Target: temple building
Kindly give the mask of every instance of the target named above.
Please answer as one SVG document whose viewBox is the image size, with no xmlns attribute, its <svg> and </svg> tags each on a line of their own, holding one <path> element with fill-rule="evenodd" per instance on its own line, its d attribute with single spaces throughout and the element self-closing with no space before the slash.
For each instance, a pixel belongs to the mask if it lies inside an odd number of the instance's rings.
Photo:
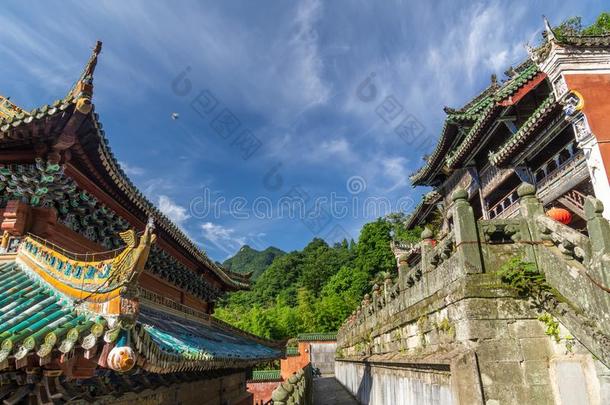
<svg viewBox="0 0 610 405">
<path fill-rule="evenodd" d="M 93 75 L 102 45 L 98 42 L 81 76 L 65 97 L 27 112 L 4 97 L 0 97 L 0 223 L 2 234 L 0 249 L 0 400 L 7 404 L 102 403 L 195 404 L 249 404 L 252 400 L 245 383 L 256 364 L 279 358 L 282 353 L 273 343 L 236 329 L 213 317 L 214 304 L 224 292 L 249 288 L 249 277 L 230 272 L 218 266 L 132 184 L 114 157 L 93 103 Z"/>
<path fill-rule="evenodd" d="M 451 193 L 459 187 L 468 190 L 468 199 L 478 219 L 511 218 L 518 214 L 519 202 L 517 188 L 523 181 L 535 185 L 537 196 L 548 210 L 575 229 L 586 233 L 584 205 L 585 195 L 593 195 L 610 208 L 610 123 L 610 104 L 606 101 L 610 90 L 609 56 L 610 36 L 555 35 L 547 21 L 544 42 L 539 48 L 528 48 L 530 57 L 518 66 L 507 70 L 505 82 L 499 82 L 494 74 L 486 89 L 460 109 L 444 108 L 447 116 L 437 145 L 425 163 L 411 178 L 413 186 L 429 186 L 433 189 L 426 194 L 409 219 L 408 227 L 422 226 L 432 223 L 448 211 Z M 610 219 L 610 209 L 606 208 L 604 216 Z M 446 230 L 446 222 L 435 227 Z"/>
<path fill-rule="evenodd" d="M 390 273 L 370 291 L 338 331 L 335 376 L 362 403 L 371 405 L 392 404 L 610 404 L 610 198 L 608 178 L 610 171 L 610 33 L 569 35 L 546 24 L 544 39 L 539 47 L 529 50 L 529 59 L 507 72 L 508 79 L 500 83 L 495 77 L 484 91 L 460 109 L 446 109 L 447 116 L 438 144 L 422 168 L 411 177 L 413 184 L 432 187 L 408 221 L 409 228 L 422 227 L 421 241 L 411 244 L 396 240 L 391 244 L 397 259 L 397 278 Z"/>
</svg>

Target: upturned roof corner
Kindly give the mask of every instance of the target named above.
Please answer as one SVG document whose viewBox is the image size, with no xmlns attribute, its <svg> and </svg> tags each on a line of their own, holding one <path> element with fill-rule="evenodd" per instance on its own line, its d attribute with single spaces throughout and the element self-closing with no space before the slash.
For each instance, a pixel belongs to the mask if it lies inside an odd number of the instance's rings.
<svg viewBox="0 0 610 405">
<path fill-rule="evenodd" d="M 76 104 L 76 110 L 84 114 L 88 114 L 92 109 L 93 85 L 93 77 L 99 55 L 102 49 L 102 42 L 98 40 L 93 48 L 92 53 L 79 78 L 69 92 L 66 98 L 72 98 Z"/>
</svg>

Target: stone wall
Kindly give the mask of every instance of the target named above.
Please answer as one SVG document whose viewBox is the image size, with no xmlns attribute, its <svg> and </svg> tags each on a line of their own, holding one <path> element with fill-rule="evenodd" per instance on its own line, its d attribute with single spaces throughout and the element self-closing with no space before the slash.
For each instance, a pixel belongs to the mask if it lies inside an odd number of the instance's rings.
<svg viewBox="0 0 610 405">
<path fill-rule="evenodd" d="M 362 405 L 378 404 L 452 404 L 452 399 L 449 378 L 449 373 L 438 370 L 421 370 L 421 369 L 364 362 L 337 361 L 335 365 L 335 376 Z"/>
<path fill-rule="evenodd" d="M 532 187 L 526 184 L 520 188 L 521 216 L 515 219 L 476 221 L 463 191 L 456 191 L 450 211 L 451 231 L 434 245 L 427 234 L 413 256 L 401 259 L 398 280 L 387 279 L 381 287 L 377 285 L 339 331 L 336 372 L 339 380 L 365 404 L 411 403 L 424 404 L 597 404 L 610 403 L 609 293 L 606 288 L 610 274 L 610 224 L 600 216 L 603 209 L 597 201 L 589 199 L 587 203 L 589 238 L 546 217 Z M 498 274 L 499 268 L 512 258 L 520 258 L 531 265 L 542 280 L 534 286 L 532 280 L 512 284 Z M 408 388 L 408 402 L 397 402 L 396 395 L 406 395 L 403 388 Z"/>
<path fill-rule="evenodd" d="M 309 346 L 311 363 L 313 367 L 318 368 L 323 375 L 331 375 L 335 372 L 334 362 L 336 347 L 336 342 L 329 341 L 325 342 L 311 342 Z"/>
</svg>

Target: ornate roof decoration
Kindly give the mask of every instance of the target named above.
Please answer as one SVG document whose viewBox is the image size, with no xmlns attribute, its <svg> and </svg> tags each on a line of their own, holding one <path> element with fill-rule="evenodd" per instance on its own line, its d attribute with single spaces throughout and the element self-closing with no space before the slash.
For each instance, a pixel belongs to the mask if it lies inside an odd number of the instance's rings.
<svg viewBox="0 0 610 405">
<path fill-rule="evenodd" d="M 446 159 L 446 163 L 449 168 L 455 168 L 457 164 L 461 163 L 463 158 L 480 139 L 483 131 L 482 131 L 496 114 L 498 111 L 493 104 L 490 104 L 484 111 L 479 118 L 468 132 L 462 141 L 453 153 L 449 154 Z"/>
<path fill-rule="evenodd" d="M 94 111 L 94 106 L 91 99 L 93 92 L 93 75 L 102 46 L 101 42 L 98 41 L 79 79 L 64 99 L 57 100 L 50 105 L 45 105 L 34 109 L 29 113 L 22 111 L 12 115 L 0 114 L 0 144 L 9 145 L 21 143 L 29 137 L 33 140 L 50 135 L 40 131 L 32 131 L 28 129 L 37 123 L 42 123 L 52 119 L 62 121 L 56 125 L 63 125 L 73 131 L 82 125 L 83 120 L 91 120 L 94 130 L 87 142 L 97 144 L 97 154 L 90 156 L 101 164 L 105 173 L 115 185 L 139 211 L 139 216 L 144 218 L 152 217 L 159 228 L 163 231 L 197 262 L 212 272 L 227 286 L 234 289 L 249 288 L 249 282 L 247 278 L 226 271 L 215 263 L 168 218 L 141 193 L 129 179 L 120 166 L 110 147 L 98 115 Z M 79 140 L 73 139 L 65 143 L 64 147 L 69 147 Z"/>
<path fill-rule="evenodd" d="M 508 139 L 496 152 L 490 152 L 489 159 L 490 163 L 496 166 L 503 165 L 513 153 L 523 147 L 531 137 L 544 123 L 544 118 L 548 116 L 552 113 L 561 109 L 561 105 L 556 101 L 553 93 L 551 93 L 538 107 L 515 134 Z"/>
<path fill-rule="evenodd" d="M 527 50 L 531 60 L 537 63 L 546 59 L 553 46 L 566 47 L 564 46 L 595 48 L 605 48 L 610 47 L 610 33 L 596 35 L 584 34 L 574 34 L 556 33 L 552 28 L 548 20 L 544 16 L 545 31 L 543 35 L 543 43 L 537 47 L 532 47 L 527 44 Z"/>
<path fill-rule="evenodd" d="M 14 261 L 0 263 L 0 369 L 12 366 L 19 368 L 27 366 L 30 354 L 49 361 L 51 357 L 67 353 L 78 347 L 84 350 L 86 358 L 99 357 L 97 363 L 103 367 L 122 372 L 127 371 L 136 365 L 146 371 L 163 373 L 251 366 L 258 362 L 278 358 L 282 352 L 271 342 L 265 342 L 233 328 L 203 313 L 196 315 L 155 304 L 144 294 L 144 301 L 140 302 L 137 283 L 151 245 L 154 241 L 153 228 L 150 224 L 139 239 L 132 230 L 123 234 L 127 247 L 119 252 L 109 252 L 85 261 L 43 241 L 28 237 L 22 241 Z"/>
<path fill-rule="evenodd" d="M 0 119 L 7 117 L 13 117 L 19 114 L 23 114 L 25 117 L 28 113 L 16 105 L 11 102 L 9 98 L 0 96 Z"/>
</svg>

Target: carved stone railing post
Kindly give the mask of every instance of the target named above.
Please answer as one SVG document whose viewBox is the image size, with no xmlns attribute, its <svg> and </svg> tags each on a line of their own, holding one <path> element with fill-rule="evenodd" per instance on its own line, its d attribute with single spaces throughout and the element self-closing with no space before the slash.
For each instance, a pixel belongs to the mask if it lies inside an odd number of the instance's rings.
<svg viewBox="0 0 610 405">
<path fill-rule="evenodd" d="M 376 312 L 382 307 L 382 298 L 380 290 L 380 286 L 378 284 L 374 284 L 373 289 L 373 311 Z"/>
<path fill-rule="evenodd" d="M 467 273 L 479 273 L 483 272 L 483 262 L 481 254 L 476 221 L 473 209 L 467 200 L 468 194 L 464 189 L 458 189 L 452 194 L 453 206 L 453 226 L 455 238 L 456 250 L 459 260 L 461 268 Z"/>
<path fill-rule="evenodd" d="M 522 183 L 517 190 L 518 195 L 520 199 L 520 212 L 522 216 L 528 219 L 533 219 L 540 215 L 544 215 L 544 208 L 542 204 L 536 196 L 536 189 L 534 185 L 527 183 Z"/>
<path fill-rule="evenodd" d="M 591 261 L 593 276 L 607 288 L 610 287 L 610 222 L 602 216 L 604 209 L 603 203 L 599 200 L 592 197 L 588 196 L 585 202 L 585 213 L 591 248 L 592 259 Z M 607 307 L 610 308 L 610 293 L 605 294 Z"/>
<path fill-rule="evenodd" d="M 433 248 L 433 233 L 427 226 L 422 232 L 421 236 L 422 240 L 421 245 L 421 269 L 422 273 L 426 273 L 431 268 L 430 259 L 430 254 Z"/>
<path fill-rule="evenodd" d="M 585 214 L 587 222 L 587 228 L 591 244 L 592 252 L 594 256 L 601 255 L 610 255 L 610 223 L 602 215 L 604 207 L 602 202 L 594 197 L 588 196 L 585 202 Z"/>
<path fill-rule="evenodd" d="M 527 226 L 529 229 L 529 234 L 522 232 L 521 238 L 525 241 L 539 241 L 543 239 L 543 237 L 540 230 L 536 224 L 536 217 L 540 216 L 545 214 L 543 205 L 536 196 L 536 189 L 534 185 L 524 182 L 518 187 L 517 192 L 520 199 L 520 206 L 519 208 L 521 216 L 526 220 Z M 525 247 L 525 260 L 533 263 L 537 263 L 537 259 L 534 244 Z"/>
<path fill-rule="evenodd" d="M 402 290 L 406 289 L 406 281 L 407 277 L 406 276 L 409 270 L 409 267 L 406 254 L 402 254 L 399 258 L 398 275 L 398 281 L 400 289 Z"/>
</svg>

